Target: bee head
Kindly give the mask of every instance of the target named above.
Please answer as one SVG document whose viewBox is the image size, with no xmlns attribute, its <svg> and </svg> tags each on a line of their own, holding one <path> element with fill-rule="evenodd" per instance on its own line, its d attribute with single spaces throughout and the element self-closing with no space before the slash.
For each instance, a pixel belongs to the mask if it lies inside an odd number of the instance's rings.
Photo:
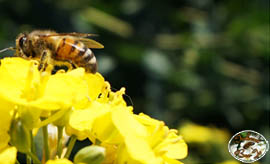
<svg viewBox="0 0 270 164">
<path fill-rule="evenodd" d="M 30 50 L 30 44 L 27 34 L 23 33 L 21 35 L 20 33 L 16 40 L 16 52 L 18 56 L 27 57 L 29 57 L 30 53 L 29 54 Z"/>
</svg>

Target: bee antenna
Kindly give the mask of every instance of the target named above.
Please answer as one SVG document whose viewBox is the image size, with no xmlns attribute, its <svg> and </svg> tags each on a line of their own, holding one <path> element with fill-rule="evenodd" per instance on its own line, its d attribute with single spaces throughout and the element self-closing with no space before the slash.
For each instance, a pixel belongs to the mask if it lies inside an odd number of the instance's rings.
<svg viewBox="0 0 270 164">
<path fill-rule="evenodd" d="M 122 94 L 127 97 L 130 102 L 132 106 L 134 106 L 133 102 L 130 96 L 126 94 Z M 112 91 L 117 91 L 117 89 L 112 87 L 111 86 Z"/>
<path fill-rule="evenodd" d="M 124 94 L 129 100 L 132 106 L 134 107 L 133 101 L 132 100 L 130 96 L 126 94 Z"/>
<path fill-rule="evenodd" d="M 15 50 L 17 49 L 13 47 L 10 47 L 0 50 L 0 53 L 4 52 L 8 50 Z"/>
</svg>

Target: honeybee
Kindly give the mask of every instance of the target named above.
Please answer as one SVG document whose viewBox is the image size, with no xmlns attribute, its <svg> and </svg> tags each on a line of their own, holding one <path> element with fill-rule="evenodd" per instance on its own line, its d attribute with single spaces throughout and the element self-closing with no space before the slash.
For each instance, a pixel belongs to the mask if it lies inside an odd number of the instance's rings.
<svg viewBox="0 0 270 164">
<path fill-rule="evenodd" d="M 84 67 L 87 72 L 95 73 L 97 70 L 97 62 L 93 52 L 92 52 L 90 48 L 104 48 L 103 45 L 91 39 L 86 38 L 95 34 L 75 33 L 57 33 L 53 31 L 45 30 L 35 30 L 28 34 L 24 33 L 19 34 L 16 39 L 16 46 L 14 49 L 13 47 L 7 48 L 1 51 L 0 52 L 11 49 L 16 50 L 15 56 L 22 57 L 28 59 L 35 59 L 40 62 L 39 66 L 39 70 L 44 70 L 49 64 L 56 65 L 65 65 L 70 69 L 78 67 Z"/>
</svg>

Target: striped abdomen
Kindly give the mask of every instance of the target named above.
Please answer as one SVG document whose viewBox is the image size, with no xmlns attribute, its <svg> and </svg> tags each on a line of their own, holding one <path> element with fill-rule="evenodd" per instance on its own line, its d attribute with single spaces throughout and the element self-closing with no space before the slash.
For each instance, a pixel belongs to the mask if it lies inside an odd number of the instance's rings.
<svg viewBox="0 0 270 164">
<path fill-rule="evenodd" d="M 75 65 L 80 67 L 84 67 L 87 72 L 95 73 L 97 70 L 97 66 L 96 59 L 92 51 L 88 48 L 81 42 L 73 39 L 71 38 L 63 38 L 58 45 L 58 46 L 56 50 L 56 54 L 55 59 L 58 60 L 65 60 L 71 62 Z"/>
</svg>

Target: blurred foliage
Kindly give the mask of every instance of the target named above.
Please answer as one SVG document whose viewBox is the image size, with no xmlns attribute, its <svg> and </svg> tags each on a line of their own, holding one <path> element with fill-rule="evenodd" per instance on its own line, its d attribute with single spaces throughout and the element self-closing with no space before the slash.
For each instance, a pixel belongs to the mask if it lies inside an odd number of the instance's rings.
<svg viewBox="0 0 270 164">
<path fill-rule="evenodd" d="M 227 159 L 230 159 L 230 154 L 227 150 L 227 146 L 229 138 L 229 134 L 226 130 L 218 129 L 214 127 L 208 127 L 195 124 L 190 122 L 187 122 L 182 124 L 179 130 L 183 136 L 185 141 L 188 143 L 189 147 L 189 151 L 194 153 L 190 153 L 189 155 L 183 162 L 188 164 L 189 163 L 199 163 L 202 161 L 206 161 L 209 163 L 214 163 L 217 161 L 223 161 Z"/>
<path fill-rule="evenodd" d="M 250 129 L 260 132 L 269 140 L 269 98 L 269 4 L 269 0 L 245 1 L 226 0 L 221 1 L 213 0 L 198 1 L 194 0 L 170 0 L 166 1 L 158 0 L 124 0 L 120 1 L 90 0 L 42 0 L 38 1 L 34 0 L 0 0 L 0 47 L 2 48 L 14 45 L 14 41 L 18 33 L 35 29 L 52 29 L 58 32 L 72 32 L 95 33 L 100 34 L 95 39 L 104 44 L 106 49 L 100 50 L 94 50 L 99 64 L 99 70 L 114 87 L 118 89 L 123 86 L 127 88 L 127 100 L 130 104 L 134 103 L 135 113 L 144 112 L 152 116 L 166 121 L 166 123 L 176 128 L 189 121 L 205 126 L 211 126 L 228 130 L 229 136 L 244 129 Z M 218 159 L 219 147 L 211 149 L 202 145 L 196 147 L 191 144 L 188 158 L 203 163 L 216 163 L 234 159 L 229 156 Z M 200 156 L 205 151 L 211 151 L 211 156 Z M 270 159 L 269 155 L 260 161 L 268 163 Z M 10 53 L 5 53 L 0 56 L 10 55 Z"/>
<path fill-rule="evenodd" d="M 200 125 L 190 122 L 185 122 L 180 126 L 179 130 L 183 136 L 185 141 L 188 143 L 189 147 L 189 151 L 193 153 L 188 154 L 190 155 L 182 162 L 189 164 L 189 163 L 193 164 L 198 163 L 205 163 L 226 164 L 241 164 L 241 162 L 233 159 L 228 151 L 228 142 L 230 138 L 229 132 L 225 129 L 221 129 L 211 126 L 204 126 Z M 256 162 L 253 164 L 260 164 L 260 162 Z"/>
</svg>

